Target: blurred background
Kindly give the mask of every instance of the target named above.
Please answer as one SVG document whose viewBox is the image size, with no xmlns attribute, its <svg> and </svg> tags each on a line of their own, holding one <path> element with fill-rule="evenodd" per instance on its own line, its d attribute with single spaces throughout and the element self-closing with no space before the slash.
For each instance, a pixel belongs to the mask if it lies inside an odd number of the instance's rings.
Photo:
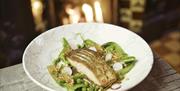
<svg viewBox="0 0 180 91">
<path fill-rule="evenodd" d="M 52 28 L 63 25 L 67 24 L 83 22 L 101 22 L 113 24 L 127 28 L 136 33 L 145 39 L 149 44 L 152 47 L 153 51 L 167 62 L 179 72 L 180 72 L 180 0 L 0 0 L 0 68 L 1 68 L 17 64 L 22 62 L 21 58 L 25 48 L 31 40 L 40 34 Z"/>
</svg>

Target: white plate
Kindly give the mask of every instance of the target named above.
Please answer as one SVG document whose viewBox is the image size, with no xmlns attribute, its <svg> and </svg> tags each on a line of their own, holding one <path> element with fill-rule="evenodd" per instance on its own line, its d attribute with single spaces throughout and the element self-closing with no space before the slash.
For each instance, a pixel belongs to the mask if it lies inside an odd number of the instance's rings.
<svg viewBox="0 0 180 91">
<path fill-rule="evenodd" d="M 153 64 L 153 55 L 151 50 L 147 43 L 140 37 L 134 33 L 124 28 L 113 25 L 100 23 L 78 23 L 80 24 L 76 24 L 66 25 L 54 28 L 43 33 L 34 39 L 27 47 L 24 53 L 23 58 L 23 66 L 26 73 L 30 78 L 32 80 L 41 87 L 51 91 L 65 91 L 65 89 L 57 84 L 55 82 L 52 78 L 48 72 L 47 67 L 50 63 L 51 64 L 53 59 L 57 57 L 58 54 L 62 48 L 62 43 L 61 41 L 64 36 L 69 42 L 75 48 L 78 43 L 82 43 L 82 42 L 76 34 L 80 33 L 86 38 L 92 39 L 94 41 L 100 44 L 101 44 L 112 41 L 117 42 L 123 49 L 126 52 L 130 55 L 132 55 L 136 57 L 138 61 L 135 66 L 126 76 L 125 80 L 122 81 L 121 88 L 117 91 L 122 91 L 130 89 L 140 83 L 147 76 L 151 69 Z"/>
</svg>

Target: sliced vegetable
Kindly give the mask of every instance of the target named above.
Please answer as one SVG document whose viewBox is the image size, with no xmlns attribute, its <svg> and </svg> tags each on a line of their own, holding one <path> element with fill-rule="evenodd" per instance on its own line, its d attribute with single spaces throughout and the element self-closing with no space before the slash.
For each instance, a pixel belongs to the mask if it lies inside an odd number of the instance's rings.
<svg viewBox="0 0 180 91">
<path fill-rule="evenodd" d="M 66 66 L 67 67 L 63 67 L 61 71 L 61 73 L 66 74 L 70 76 L 72 75 L 72 69 L 70 67 Z"/>
<path fill-rule="evenodd" d="M 119 71 L 119 70 L 123 69 L 123 64 L 121 62 L 117 62 L 113 64 L 113 68 L 115 71 Z"/>
<path fill-rule="evenodd" d="M 105 56 L 105 61 L 108 61 L 112 59 L 113 54 L 109 52 L 109 54 L 108 52 Z"/>
<path fill-rule="evenodd" d="M 94 47 L 90 47 L 89 49 L 97 52 L 96 48 Z"/>
<path fill-rule="evenodd" d="M 118 90 L 121 86 L 121 84 L 120 83 L 116 83 L 112 85 L 111 88 L 113 90 Z"/>
</svg>

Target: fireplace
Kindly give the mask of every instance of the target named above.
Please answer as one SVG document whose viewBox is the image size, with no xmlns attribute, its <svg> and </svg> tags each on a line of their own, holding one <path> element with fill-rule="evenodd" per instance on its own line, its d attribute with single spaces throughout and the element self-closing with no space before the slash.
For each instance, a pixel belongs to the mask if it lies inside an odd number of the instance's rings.
<svg viewBox="0 0 180 91">
<path fill-rule="evenodd" d="M 135 32 L 141 32 L 141 29 L 143 25 L 143 20 L 146 4 L 146 0 L 46 0 L 31 0 L 32 10 L 37 28 L 37 29 L 44 30 L 45 26 L 49 28 L 50 28 L 61 25 L 68 24 L 84 22 L 101 22 L 115 24 L 129 29 Z M 42 24 L 43 20 L 38 16 L 42 16 L 43 13 L 46 17 L 44 21 L 46 22 Z"/>
<path fill-rule="evenodd" d="M 107 23 L 118 24 L 118 0 L 46 0 L 48 1 L 42 0 L 31 0 L 31 4 L 33 16 L 35 20 L 36 25 L 36 29 L 42 31 L 44 30 L 44 27 L 50 28 L 61 25 L 68 24 L 86 22 L 103 22 Z"/>
</svg>

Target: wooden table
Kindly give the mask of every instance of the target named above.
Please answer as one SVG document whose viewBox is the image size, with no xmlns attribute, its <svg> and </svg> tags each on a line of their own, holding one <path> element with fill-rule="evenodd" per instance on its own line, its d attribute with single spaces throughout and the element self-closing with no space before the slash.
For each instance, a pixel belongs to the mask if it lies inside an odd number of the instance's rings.
<svg viewBox="0 0 180 91">
<path fill-rule="evenodd" d="M 146 79 L 138 85 L 129 91 L 180 91 L 180 74 L 179 74 L 167 64 L 162 60 L 157 57 L 155 57 L 155 60 L 154 65 L 152 70 Z M 18 65 L 13 66 L 1 69 L 0 70 L 0 91 L 47 91 L 38 86 L 29 79 L 25 73 L 23 69 L 22 64 L 18 64 Z"/>
</svg>

